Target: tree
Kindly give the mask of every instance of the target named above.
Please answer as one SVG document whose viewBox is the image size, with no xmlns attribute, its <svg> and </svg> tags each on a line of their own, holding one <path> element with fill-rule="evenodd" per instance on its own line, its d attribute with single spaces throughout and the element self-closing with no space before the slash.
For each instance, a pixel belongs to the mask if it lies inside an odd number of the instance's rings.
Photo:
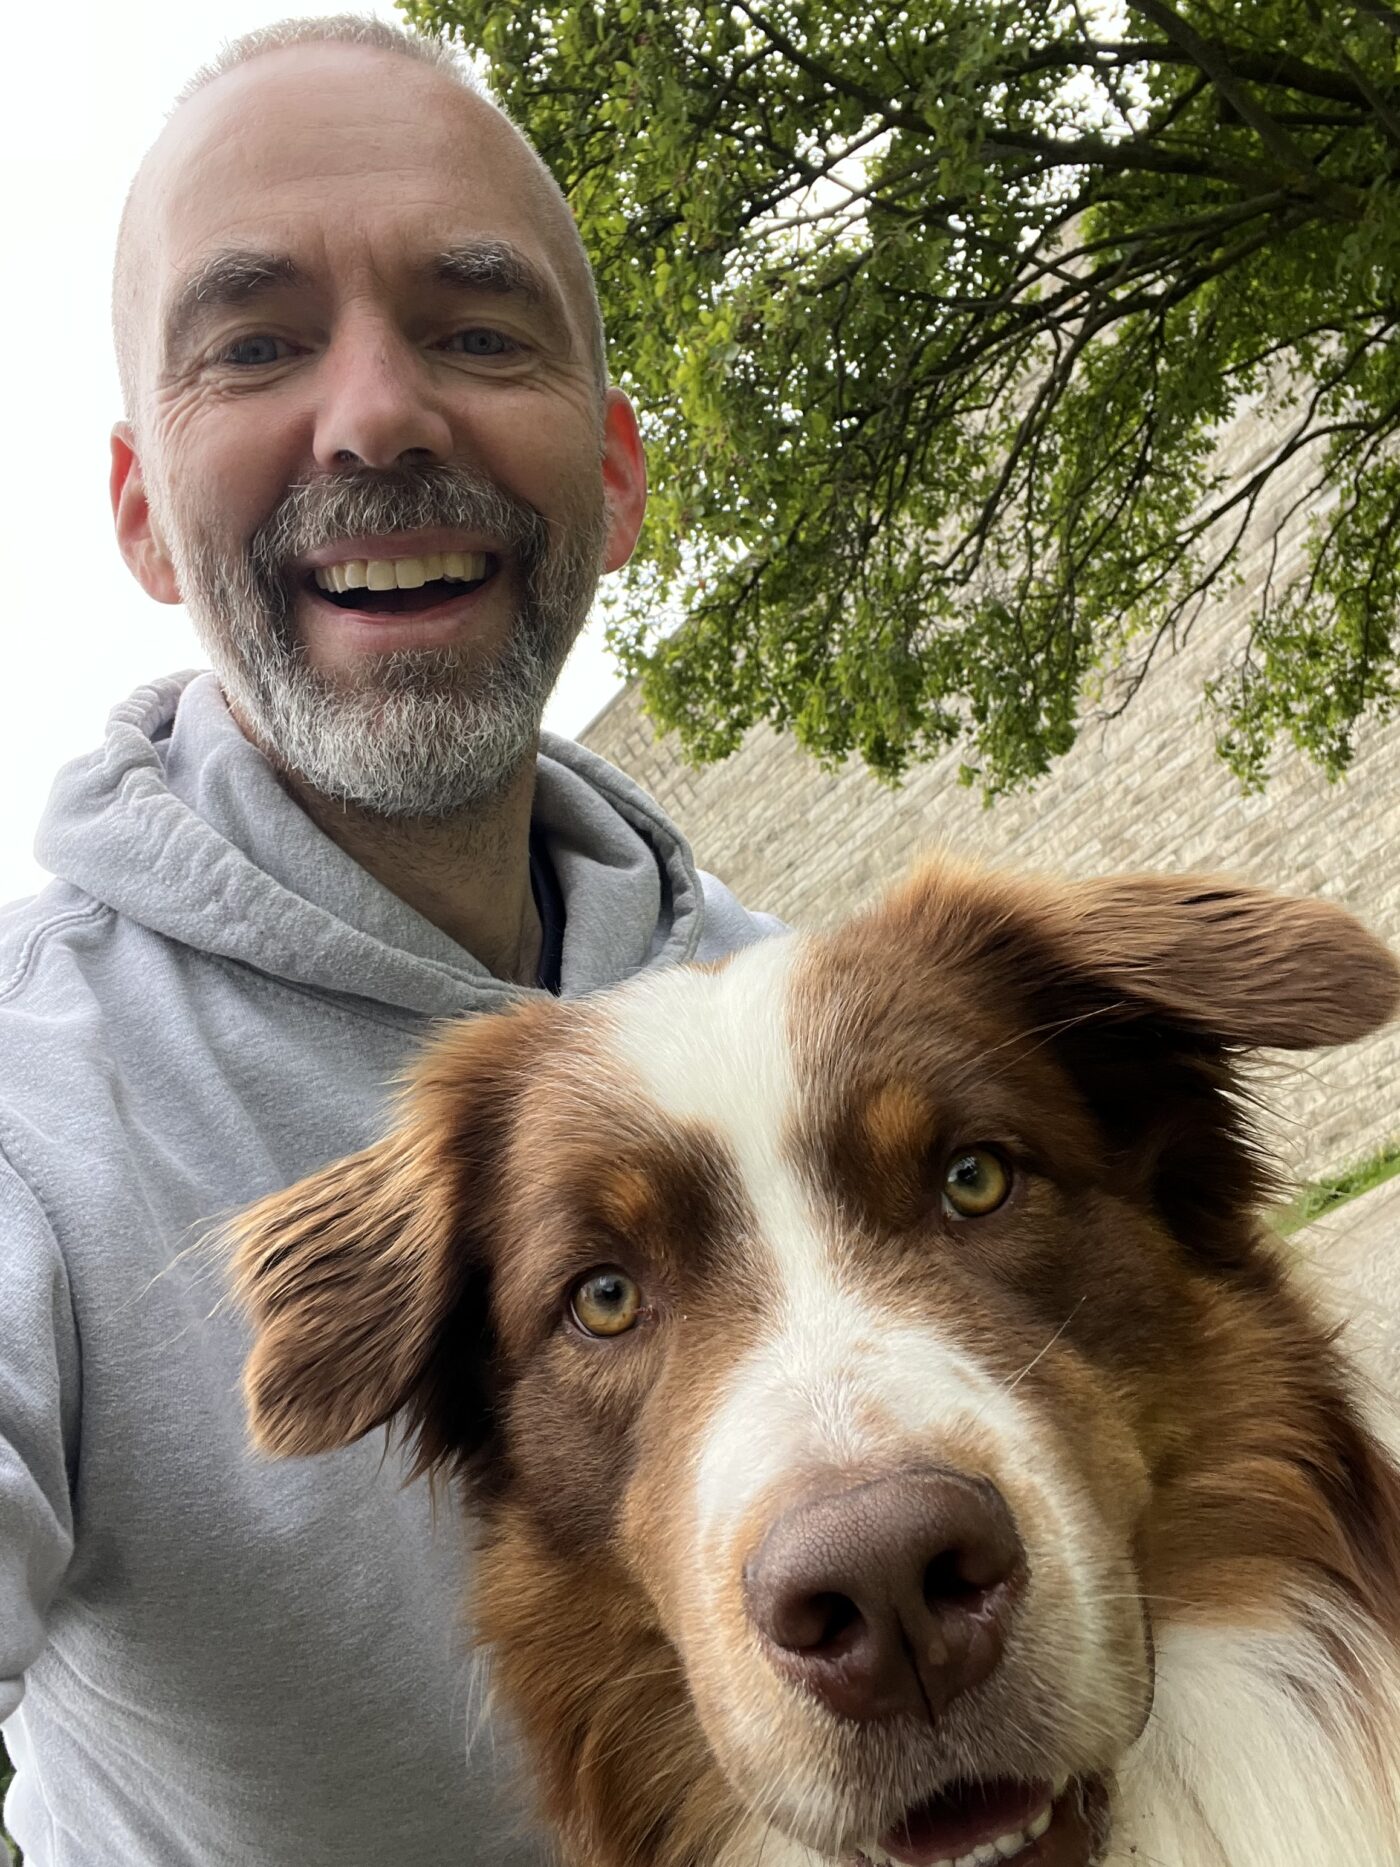
<svg viewBox="0 0 1400 1867">
<path fill-rule="evenodd" d="M 1359 719 L 1396 706 L 1400 386 L 1400 13 L 1381 0 L 1128 0 L 1116 19 L 1089 0 L 405 0 L 410 17 L 482 51 L 496 90 L 565 186 L 595 260 L 618 378 L 644 409 L 655 487 L 653 514 L 614 639 L 654 718 L 700 760 L 725 755 L 762 718 L 831 760 L 855 751 L 886 776 L 961 741 L 966 773 L 994 792 L 1031 781 L 1071 744 L 1087 694 L 1123 706 L 1157 653 L 1237 576 L 1240 535 L 1285 466 L 1304 469 L 1282 515 L 1307 514 L 1312 532 L 1302 570 L 1270 579 L 1238 658 L 1214 689 L 1222 752 L 1246 782 L 1260 782 L 1281 733 L 1335 774 L 1347 765 Z M 1234 412 L 1262 402 L 1282 426 L 1266 458 L 1231 476 L 1212 444 Z M 679 629 L 657 627 L 668 597 L 685 606 Z"/>
</svg>

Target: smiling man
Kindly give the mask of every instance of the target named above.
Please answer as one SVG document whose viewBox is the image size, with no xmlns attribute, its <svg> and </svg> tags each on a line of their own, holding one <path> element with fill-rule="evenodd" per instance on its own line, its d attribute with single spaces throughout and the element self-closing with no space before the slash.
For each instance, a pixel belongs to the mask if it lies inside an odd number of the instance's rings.
<svg viewBox="0 0 1400 1867">
<path fill-rule="evenodd" d="M 56 883 L 0 917 L 0 1712 L 17 1772 L 5 1817 L 33 1867 L 502 1863 L 536 1857 L 507 1737 L 490 1718 L 462 1610 L 463 1536 L 381 1433 L 330 1457 L 272 1466 L 249 1452 L 240 1388 L 248 1334 L 224 1297 L 222 1227 L 230 1213 L 379 1134 L 392 1082 L 434 1022 L 548 992 L 582 995 L 650 966 L 717 957 L 773 930 L 695 869 L 681 836 L 632 784 L 582 749 L 539 734 L 543 704 L 604 573 L 625 563 L 642 523 L 646 478 L 633 410 L 608 381 L 593 278 L 562 196 L 531 150 L 443 49 L 372 22 L 338 19 L 276 27 L 234 45 L 188 89 L 135 180 L 120 234 L 113 306 L 127 417 L 113 431 L 112 502 L 123 557 L 153 599 L 187 604 L 213 671 L 153 682 L 114 711 L 103 746 L 61 774 L 38 843 Z"/>
</svg>

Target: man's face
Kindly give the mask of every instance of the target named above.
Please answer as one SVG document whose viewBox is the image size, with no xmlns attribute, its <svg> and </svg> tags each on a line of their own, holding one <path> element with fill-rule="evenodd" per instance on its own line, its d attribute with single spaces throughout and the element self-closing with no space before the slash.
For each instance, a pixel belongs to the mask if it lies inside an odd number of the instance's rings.
<svg viewBox="0 0 1400 1867">
<path fill-rule="evenodd" d="M 392 815 L 447 815 L 501 789 L 529 752 L 545 697 L 590 604 L 599 571 L 625 562 L 640 522 L 645 480 L 631 409 L 615 391 L 601 402 L 579 263 L 568 224 L 515 135 L 498 115 L 425 65 L 367 49 L 315 44 L 270 53 L 217 80 L 178 110 L 143 177 L 139 440 L 123 425 L 114 437 L 113 495 L 122 550 L 151 595 L 186 601 L 240 722 L 289 770 L 317 789 Z M 347 566 L 366 566 L 370 585 L 430 578 L 421 589 L 337 591 Z"/>
</svg>

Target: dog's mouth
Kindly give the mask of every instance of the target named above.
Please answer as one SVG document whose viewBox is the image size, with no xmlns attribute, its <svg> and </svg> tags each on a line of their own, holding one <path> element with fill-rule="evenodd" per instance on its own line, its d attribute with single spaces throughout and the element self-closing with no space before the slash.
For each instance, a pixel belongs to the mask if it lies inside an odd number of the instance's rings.
<svg viewBox="0 0 1400 1867">
<path fill-rule="evenodd" d="M 951 1787 L 907 1810 L 902 1818 L 856 1856 L 862 1867 L 988 1867 L 1005 1862 L 1011 1867 L 1091 1867 L 1100 1846 L 1105 1793 L 1102 1782 L 1081 1782 L 1062 1777 L 1058 1782 L 1011 1779 L 989 1779 Z"/>
</svg>

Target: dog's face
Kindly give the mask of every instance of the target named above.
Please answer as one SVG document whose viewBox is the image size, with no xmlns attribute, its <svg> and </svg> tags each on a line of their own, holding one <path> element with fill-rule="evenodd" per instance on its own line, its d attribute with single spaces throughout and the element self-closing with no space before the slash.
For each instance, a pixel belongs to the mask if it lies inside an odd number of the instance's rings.
<svg viewBox="0 0 1400 1867">
<path fill-rule="evenodd" d="M 428 1465 L 454 1465 L 473 1487 L 487 1526 L 478 1612 L 538 1764 L 548 1808 L 580 1860 L 702 1862 L 756 1857 L 764 1835 L 829 1858 L 1086 1867 L 1112 1826 L 1112 1778 L 1149 1718 L 1161 1618 L 1238 1614 L 1241 1575 L 1261 1599 L 1316 1514 L 1282 1482 L 1260 1499 L 1261 1418 L 1294 1436 L 1307 1336 L 1248 1222 L 1264 1186 L 1230 1092 L 1233 1047 L 1341 1042 L 1380 1021 L 1396 995 L 1390 960 L 1336 909 L 1154 879 L 1058 890 L 943 870 L 826 939 L 770 941 L 718 969 L 667 971 L 580 1006 L 542 1006 L 453 1029 L 418 1066 L 400 1129 L 383 1144 L 260 1206 L 243 1224 L 238 1275 L 259 1329 L 248 1388 L 259 1437 L 277 1452 L 322 1451 L 401 1412 Z"/>
</svg>

